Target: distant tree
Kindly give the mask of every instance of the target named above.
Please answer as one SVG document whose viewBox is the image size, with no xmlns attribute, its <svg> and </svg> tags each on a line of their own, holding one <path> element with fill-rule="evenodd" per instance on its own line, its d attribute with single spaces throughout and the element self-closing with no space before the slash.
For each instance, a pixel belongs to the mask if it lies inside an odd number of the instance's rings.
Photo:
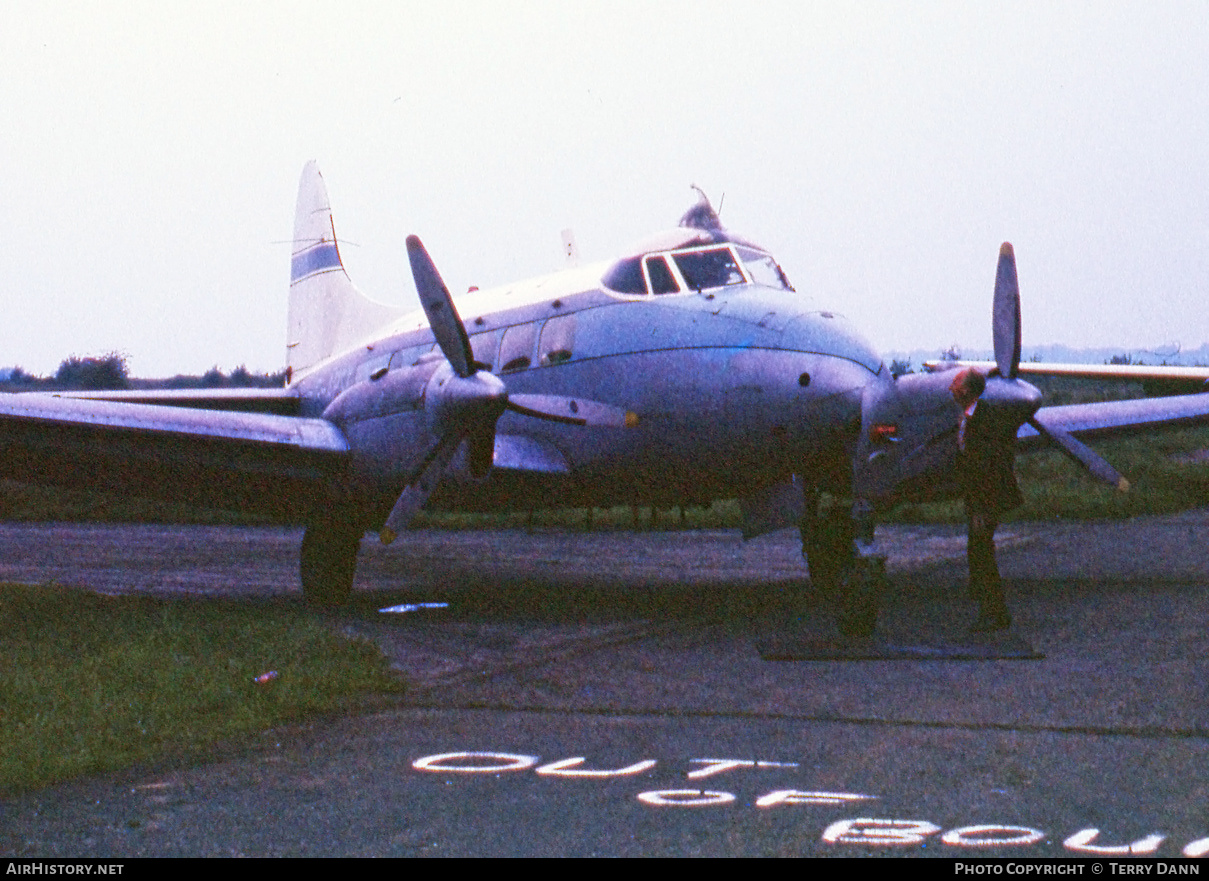
<svg viewBox="0 0 1209 881">
<path fill-rule="evenodd" d="M 167 389 L 196 389 L 201 387 L 201 377 L 194 375 L 177 374 L 172 377 L 162 381 L 158 386 Z"/>
<path fill-rule="evenodd" d="M 272 388 L 284 386 L 286 374 L 284 370 L 272 374 L 264 373 L 253 373 L 243 364 L 231 371 L 227 380 L 228 385 L 238 388 Z"/>
<path fill-rule="evenodd" d="M 1140 360 L 1136 360 L 1128 353 L 1113 356 L 1105 363 L 1112 365 L 1140 365 L 1144 362 Z"/>
<path fill-rule="evenodd" d="M 219 388 L 227 385 L 226 378 L 220 369 L 215 365 L 206 372 L 201 378 L 200 385 L 203 388 Z"/>
<path fill-rule="evenodd" d="M 82 390 L 121 390 L 129 388 L 128 367 L 124 356 L 116 352 L 111 352 L 104 355 L 82 357 L 73 355 L 61 362 L 55 376 L 56 383 L 66 388 Z"/>
<path fill-rule="evenodd" d="M 244 388 L 257 386 L 257 379 L 248 370 L 245 365 L 240 365 L 231 372 L 229 381 L 232 386 Z"/>
<path fill-rule="evenodd" d="M 6 380 L 9 384 L 18 385 L 28 385 L 37 381 L 38 378 L 28 373 L 20 366 L 14 366 L 10 372 Z"/>
<path fill-rule="evenodd" d="M 958 361 L 962 360 L 962 354 L 958 345 L 954 344 L 940 354 L 940 360 L 948 362 Z"/>
<path fill-rule="evenodd" d="M 251 372 L 244 364 L 236 368 L 230 374 L 226 374 L 216 365 L 201 375 L 185 375 L 179 374 L 168 379 L 156 382 L 156 387 L 178 389 L 255 388 L 281 387 L 284 383 L 285 370 L 272 374 Z"/>
<path fill-rule="evenodd" d="M 897 379 L 899 377 L 906 374 L 910 374 L 914 372 L 911 363 L 911 358 L 904 359 L 906 360 L 893 359 L 890 366 L 890 370 L 893 377 Z"/>
</svg>

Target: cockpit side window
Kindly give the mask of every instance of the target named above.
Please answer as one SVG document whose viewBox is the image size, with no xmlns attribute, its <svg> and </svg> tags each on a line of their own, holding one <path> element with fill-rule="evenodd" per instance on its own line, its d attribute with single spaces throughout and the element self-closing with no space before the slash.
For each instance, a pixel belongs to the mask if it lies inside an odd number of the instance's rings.
<svg viewBox="0 0 1209 881">
<path fill-rule="evenodd" d="M 752 249 L 739 247 L 739 253 L 748 272 L 756 284 L 793 291 L 795 290 L 783 271 L 770 254 Z"/>
<path fill-rule="evenodd" d="M 643 274 L 641 256 L 621 260 L 612 266 L 602 279 L 603 284 L 611 290 L 628 294 L 645 294 L 647 290 Z"/>
<path fill-rule="evenodd" d="M 728 248 L 722 247 L 690 251 L 674 252 L 672 257 L 684 280 L 693 290 L 700 290 L 747 283 L 733 252 Z"/>
<path fill-rule="evenodd" d="M 648 278 L 650 291 L 655 294 L 679 293 L 679 287 L 668 265 L 665 257 L 661 256 L 645 257 L 645 267 Z"/>
</svg>

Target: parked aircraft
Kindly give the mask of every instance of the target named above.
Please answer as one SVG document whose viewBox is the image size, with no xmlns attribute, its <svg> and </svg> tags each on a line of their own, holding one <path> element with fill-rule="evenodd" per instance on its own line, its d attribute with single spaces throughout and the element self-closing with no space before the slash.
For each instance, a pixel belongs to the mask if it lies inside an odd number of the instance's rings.
<svg viewBox="0 0 1209 881">
<path fill-rule="evenodd" d="M 816 578 L 835 578 L 853 558 L 852 537 L 868 542 L 878 512 L 901 499 L 952 495 L 957 410 L 943 374 L 892 376 L 879 355 L 847 319 L 796 290 L 768 250 L 726 228 L 704 196 L 681 218 L 679 226 L 647 240 L 617 259 L 452 298 L 424 245 L 413 235 L 406 242 L 422 312 L 381 304 L 359 294 L 344 269 L 325 186 L 314 162 L 303 169 L 298 198 L 289 290 L 286 387 L 269 391 L 11 395 L 0 400 L 0 476 L 31 483 L 94 488 L 254 511 L 305 524 L 300 571 L 305 596 L 320 605 L 344 602 L 352 589 L 359 543 L 368 530 L 391 542 L 427 505 L 481 510 L 563 506 L 706 504 L 717 498 L 741 499 L 747 535 L 801 521 L 805 553 Z M 1209 395 L 1042 409 L 1039 391 L 1020 379 L 1020 311 L 1013 249 L 1002 246 L 992 307 L 996 358 L 982 401 L 1023 444 L 1051 441 L 1113 485 L 1122 478 L 1075 437 L 1209 420 Z M 818 503 L 821 493 L 857 498 L 852 522 L 828 531 Z"/>
</svg>

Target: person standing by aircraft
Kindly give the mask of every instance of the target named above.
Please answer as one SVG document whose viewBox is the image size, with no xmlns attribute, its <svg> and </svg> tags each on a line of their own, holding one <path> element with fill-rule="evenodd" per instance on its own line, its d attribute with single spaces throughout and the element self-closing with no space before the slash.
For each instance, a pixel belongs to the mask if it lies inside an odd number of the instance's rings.
<svg viewBox="0 0 1209 881">
<path fill-rule="evenodd" d="M 968 368 L 957 373 L 949 388 L 959 408 L 957 471 L 968 522 L 968 557 L 970 593 L 979 606 L 979 614 L 971 629 L 975 634 L 1006 630 L 1013 623 L 1005 601 L 995 554 L 994 535 L 1000 516 L 1022 504 L 1023 499 L 1013 471 L 1015 452 L 1015 435 L 994 424 L 989 409 L 978 409 L 979 399 L 986 387 L 986 380 L 976 369 Z"/>
</svg>

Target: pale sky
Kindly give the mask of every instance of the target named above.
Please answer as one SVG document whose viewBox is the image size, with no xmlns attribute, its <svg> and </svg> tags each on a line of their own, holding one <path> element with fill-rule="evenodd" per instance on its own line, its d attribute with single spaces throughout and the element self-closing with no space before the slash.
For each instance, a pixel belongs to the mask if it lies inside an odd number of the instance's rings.
<svg viewBox="0 0 1209 881">
<path fill-rule="evenodd" d="M 328 185 L 348 272 L 365 293 L 384 302 L 415 304 L 403 239 L 420 234 L 455 293 L 560 268 L 560 229 L 573 227 L 584 261 L 607 258 L 676 221 L 703 186 L 729 226 L 773 249 L 801 293 L 848 316 L 883 350 L 990 346 L 990 298 L 999 243 L 1013 241 L 1019 262 L 1026 344 L 1193 348 L 1209 340 L 1209 2 L 883 3 L 583 2 L 389 3 L 123 3 L 5 3 L 0 34 L 0 252 L 7 307 L 0 337 L 0 364 L 48 374 L 67 356 L 123 351 L 135 376 L 158 376 L 221 367 L 273 371 L 283 366 L 289 249 L 298 176 L 305 161 L 317 158 Z"/>
</svg>

